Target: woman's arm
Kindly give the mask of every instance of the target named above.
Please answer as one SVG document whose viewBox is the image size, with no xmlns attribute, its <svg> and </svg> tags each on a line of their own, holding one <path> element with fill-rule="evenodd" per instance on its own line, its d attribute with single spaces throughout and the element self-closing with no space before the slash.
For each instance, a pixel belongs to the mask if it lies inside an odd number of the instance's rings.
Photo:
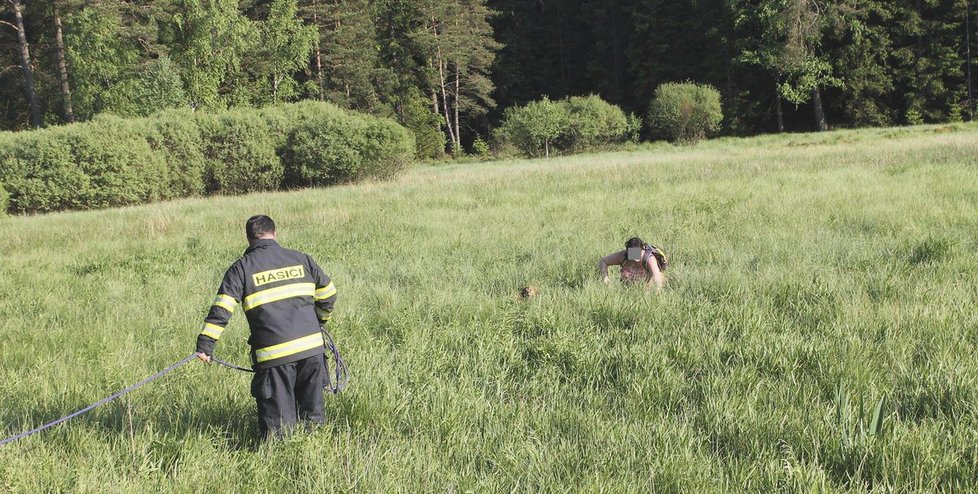
<svg viewBox="0 0 978 494">
<path fill-rule="evenodd" d="M 647 269 L 651 274 L 651 275 L 647 282 L 647 286 L 649 287 L 656 286 L 657 291 L 661 291 L 664 285 L 665 280 L 664 275 L 659 268 L 658 263 L 654 256 L 649 255 L 647 261 Z"/>
<path fill-rule="evenodd" d="M 624 250 L 607 255 L 599 261 L 598 267 L 602 283 L 609 283 L 608 270 L 608 265 L 621 265 L 625 259 L 626 252 Z"/>
</svg>

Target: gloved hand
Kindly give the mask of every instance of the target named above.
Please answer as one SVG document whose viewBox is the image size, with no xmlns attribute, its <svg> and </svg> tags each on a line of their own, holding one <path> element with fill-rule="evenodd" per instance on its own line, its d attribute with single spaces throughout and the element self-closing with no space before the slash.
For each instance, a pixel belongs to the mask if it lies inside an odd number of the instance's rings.
<svg viewBox="0 0 978 494">
<path fill-rule="evenodd" d="M 211 361 L 211 356 L 206 354 L 202 352 L 197 352 L 196 355 L 197 358 L 206 363 L 210 363 Z"/>
</svg>

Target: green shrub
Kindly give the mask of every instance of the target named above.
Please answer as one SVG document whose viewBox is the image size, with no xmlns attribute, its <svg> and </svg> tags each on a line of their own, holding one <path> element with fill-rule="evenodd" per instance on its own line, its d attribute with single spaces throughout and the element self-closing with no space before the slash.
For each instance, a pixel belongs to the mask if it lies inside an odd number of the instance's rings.
<svg viewBox="0 0 978 494">
<path fill-rule="evenodd" d="M 0 216 L 6 215 L 8 210 L 8 194 L 4 186 L 3 182 L 0 182 Z"/>
<path fill-rule="evenodd" d="M 147 121 L 147 141 L 154 153 L 162 159 L 169 171 L 169 179 L 162 198 L 171 198 L 197 196 L 205 192 L 204 174 L 206 166 L 206 161 L 203 150 L 203 140 L 198 123 L 190 111 L 180 110 L 173 110 L 160 113 Z"/>
<path fill-rule="evenodd" d="M 162 157 L 151 148 L 145 136 L 145 130 L 140 121 L 126 120 L 114 117 L 100 117 L 92 122 L 17 134 L 6 151 L 0 157 L 0 168 L 10 199 L 9 209 L 18 212 L 45 212 L 69 209 L 83 209 L 138 204 L 167 197 L 167 186 L 171 176 Z"/>
<path fill-rule="evenodd" d="M 545 97 L 543 99 L 529 103 L 522 107 L 510 107 L 504 113 L 504 122 L 495 130 L 497 139 L 512 144 L 526 155 L 533 156 L 544 156 L 549 157 L 552 144 L 559 138 L 566 133 L 570 126 L 570 115 L 566 106 Z"/>
<path fill-rule="evenodd" d="M 9 195 L 3 183 L 3 182 L 6 177 L 3 165 L 12 147 L 14 134 L 10 132 L 0 132 L 0 216 L 6 214 L 9 204 Z"/>
<path fill-rule="evenodd" d="M 314 101 L 305 101 L 297 103 L 269 106 L 258 111 L 268 126 L 277 152 L 280 156 L 292 132 L 300 125 L 313 119 L 318 118 L 327 113 L 343 114 L 343 110 L 330 103 Z"/>
<path fill-rule="evenodd" d="M 413 138 L 406 129 L 389 120 L 363 116 L 338 111 L 324 113 L 299 125 L 290 136 L 283 156 L 286 164 L 286 174 L 285 185 L 290 187 L 317 186 L 348 182 L 363 178 L 383 178 L 392 176 L 407 166 L 415 152 Z"/>
<path fill-rule="evenodd" d="M 283 150 L 289 135 L 298 123 L 291 120 L 295 115 L 283 106 L 270 106 L 260 110 L 260 115 L 268 127 L 276 152 L 279 153 Z"/>
<path fill-rule="evenodd" d="M 522 107 L 508 108 L 504 114 L 504 121 L 493 135 L 501 147 L 514 146 L 527 156 L 549 156 L 551 150 L 566 152 L 577 152 L 623 142 L 629 139 L 636 139 L 640 124 L 616 106 L 604 101 L 595 94 L 584 97 L 573 97 L 558 101 L 552 101 L 547 98 L 530 103 Z"/>
<path fill-rule="evenodd" d="M 284 183 L 286 187 L 297 187 L 329 185 L 353 180 L 361 162 L 361 156 L 356 146 L 353 125 L 336 114 L 329 113 L 300 124 L 290 133 L 283 157 L 286 166 Z"/>
<path fill-rule="evenodd" d="M 375 178 L 386 179 L 391 178 L 407 168 L 416 154 L 415 139 L 410 131 L 392 120 L 369 117 L 363 117 L 368 119 L 368 123 L 363 129 L 363 161 L 357 178 Z"/>
<path fill-rule="evenodd" d="M 17 212 L 46 212 L 67 209 L 80 209 L 85 207 L 84 196 L 90 188 L 90 179 L 73 159 L 69 137 L 78 131 L 75 126 L 20 133 L 6 148 L 0 158 L 0 168 L 9 197 L 8 211 Z"/>
<path fill-rule="evenodd" d="M 482 158 L 487 158 L 491 153 L 491 151 L 488 143 L 480 137 L 477 137 L 474 141 L 472 145 L 472 153 L 476 156 Z"/>
<path fill-rule="evenodd" d="M 207 161 L 205 174 L 208 193 L 239 194 L 257 191 L 275 190 L 280 187 L 283 177 L 283 166 L 275 151 L 275 141 L 265 120 L 257 117 L 254 111 L 229 111 L 214 117 L 199 117 L 204 143 L 204 155 Z"/>
<path fill-rule="evenodd" d="M 627 140 L 635 143 L 639 142 L 643 124 L 642 118 L 632 112 L 627 115 L 628 123 L 628 127 Z"/>
<path fill-rule="evenodd" d="M 719 92 L 712 86 L 687 82 L 662 84 L 657 88 L 649 110 L 649 124 L 654 131 L 669 139 L 679 143 L 692 144 L 717 131 L 723 118 Z"/>
<path fill-rule="evenodd" d="M 584 97 L 572 97 L 561 102 L 566 106 L 569 116 L 569 127 L 565 132 L 563 138 L 566 142 L 561 144 L 561 148 L 572 151 L 580 151 L 627 140 L 630 132 L 630 123 L 627 116 L 620 108 L 605 101 L 595 94 Z"/>
<path fill-rule="evenodd" d="M 98 118 L 91 123 L 74 126 L 70 138 L 72 158 L 89 179 L 89 188 L 81 193 L 79 199 L 84 208 L 98 208 L 139 204 L 167 198 L 171 173 L 161 155 L 153 151 L 146 138 L 146 128 L 143 120 L 128 120 L 117 117 L 104 116 Z"/>
</svg>

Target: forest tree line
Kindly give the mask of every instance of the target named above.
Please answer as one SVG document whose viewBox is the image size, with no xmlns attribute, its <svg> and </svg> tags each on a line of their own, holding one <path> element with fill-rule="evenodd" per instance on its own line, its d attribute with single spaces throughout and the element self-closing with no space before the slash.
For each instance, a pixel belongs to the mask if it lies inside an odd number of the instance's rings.
<svg viewBox="0 0 978 494">
<path fill-rule="evenodd" d="M 140 117 L 169 107 L 203 110 L 264 106 L 307 99 L 330 101 L 342 107 L 397 119 L 418 135 L 418 146 L 431 154 L 461 149 L 492 134 L 506 108 L 542 99 L 595 94 L 631 113 L 646 115 L 655 87 L 668 82 L 691 81 L 716 87 L 723 97 L 723 132 L 733 134 L 970 120 L 974 118 L 973 59 L 977 47 L 972 0 L 0 0 L 0 129 L 17 130 L 91 119 L 101 113 Z"/>
</svg>

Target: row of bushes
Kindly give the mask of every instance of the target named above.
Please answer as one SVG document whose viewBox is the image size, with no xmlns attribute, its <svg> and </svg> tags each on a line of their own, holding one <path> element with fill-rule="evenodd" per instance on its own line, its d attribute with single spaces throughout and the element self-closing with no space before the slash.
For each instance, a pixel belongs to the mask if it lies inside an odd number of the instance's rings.
<svg viewBox="0 0 978 494">
<path fill-rule="evenodd" d="M 523 106 L 506 109 L 503 122 L 493 136 L 502 147 L 511 146 L 528 156 L 548 156 L 553 152 L 563 153 L 584 151 L 630 140 L 637 141 L 643 122 L 634 115 L 626 114 L 619 108 L 594 95 L 584 97 L 574 97 L 553 101 L 546 97 Z M 687 82 L 664 84 L 658 87 L 648 113 L 649 130 L 654 137 L 661 137 L 681 143 L 693 143 L 718 130 L 722 117 L 719 92 L 714 87 Z"/>
<path fill-rule="evenodd" d="M 0 133 L 0 210 L 28 213 L 121 206 L 205 194 L 233 194 L 298 187 L 326 185 L 394 175 L 410 163 L 414 153 L 414 139 L 408 131 L 392 121 L 342 110 L 328 103 L 305 102 L 256 110 L 233 110 L 215 114 L 198 114 L 187 111 L 167 111 L 142 119 L 124 119 L 103 115 L 90 122 L 21 133 Z"/>
</svg>

